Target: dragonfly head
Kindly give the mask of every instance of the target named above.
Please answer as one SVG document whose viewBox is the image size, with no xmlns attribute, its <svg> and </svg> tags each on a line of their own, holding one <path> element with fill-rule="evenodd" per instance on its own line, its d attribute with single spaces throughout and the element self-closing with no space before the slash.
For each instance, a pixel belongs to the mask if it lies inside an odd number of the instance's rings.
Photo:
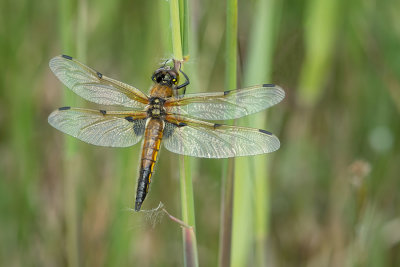
<svg viewBox="0 0 400 267">
<path fill-rule="evenodd" d="M 156 83 L 162 85 L 169 86 L 171 87 L 178 84 L 179 75 L 176 70 L 173 69 L 169 66 L 164 66 L 156 70 L 152 76 L 152 80 Z"/>
</svg>

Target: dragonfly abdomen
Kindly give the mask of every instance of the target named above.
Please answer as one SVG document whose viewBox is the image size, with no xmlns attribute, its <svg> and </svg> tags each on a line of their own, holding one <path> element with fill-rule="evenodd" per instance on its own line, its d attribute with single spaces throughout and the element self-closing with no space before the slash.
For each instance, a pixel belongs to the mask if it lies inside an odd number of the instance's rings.
<svg viewBox="0 0 400 267">
<path fill-rule="evenodd" d="M 149 118 L 147 122 L 144 137 L 139 175 L 135 205 L 135 210 L 139 211 L 144 200 L 149 190 L 149 186 L 151 182 L 151 179 L 158 154 L 163 134 L 164 124 L 162 120 L 154 118 Z"/>
</svg>

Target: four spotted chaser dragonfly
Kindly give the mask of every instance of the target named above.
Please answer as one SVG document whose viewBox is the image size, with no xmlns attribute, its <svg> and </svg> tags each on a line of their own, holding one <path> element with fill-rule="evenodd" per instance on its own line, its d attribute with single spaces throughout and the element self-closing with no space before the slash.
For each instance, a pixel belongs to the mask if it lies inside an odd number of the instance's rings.
<svg viewBox="0 0 400 267">
<path fill-rule="evenodd" d="M 51 59 L 49 65 L 51 69 L 61 82 L 78 95 L 87 100 L 102 105 L 109 106 L 109 109 L 102 109 L 98 110 L 81 108 L 62 107 L 50 114 L 48 121 L 55 128 L 87 143 L 100 146 L 119 147 L 126 147 L 134 145 L 144 138 L 141 157 L 135 205 L 135 210 L 139 211 L 148 192 L 154 167 L 161 144 L 169 151 L 184 155 L 207 158 L 223 158 L 253 155 L 272 152 L 278 149 L 280 145 L 278 138 L 267 130 L 240 127 L 202 121 L 201 119 L 210 120 L 223 120 L 239 118 L 260 111 L 278 103 L 284 98 L 284 91 L 276 85 L 266 84 L 222 92 L 191 94 L 187 94 L 183 97 L 175 97 L 174 91 L 189 85 L 189 79 L 183 71 L 165 64 L 154 72 L 152 76 L 153 85 L 148 96 L 136 88 L 108 77 L 88 67 L 69 56 L 62 55 Z M 186 80 L 183 84 L 179 85 L 179 72 L 183 74 Z"/>
</svg>

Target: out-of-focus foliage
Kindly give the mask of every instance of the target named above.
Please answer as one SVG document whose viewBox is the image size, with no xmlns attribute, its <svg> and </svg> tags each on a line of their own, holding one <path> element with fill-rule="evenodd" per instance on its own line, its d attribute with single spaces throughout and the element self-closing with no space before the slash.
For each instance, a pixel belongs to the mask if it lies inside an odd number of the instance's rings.
<svg viewBox="0 0 400 267">
<path fill-rule="evenodd" d="M 396 266 L 400 265 L 400 36 L 399 3 L 394 0 L 379 1 L 375 0 L 325 1 L 281 1 L 274 27 L 277 31 L 271 69 L 271 82 L 281 85 L 287 93 L 286 99 L 268 112 L 267 129 L 279 136 L 282 145 L 280 150 L 268 156 L 270 207 L 266 259 L 270 266 Z M 0 1 L 0 266 L 56 266 L 75 265 L 70 261 L 71 249 L 76 252 L 78 265 L 88 266 L 182 266 L 181 228 L 165 217 L 153 227 L 154 218 L 130 211 L 133 206 L 140 149 L 140 145 L 125 149 L 100 148 L 79 142 L 73 156 L 78 176 L 73 198 L 66 191 L 65 136 L 47 124 L 47 116 L 53 109 L 70 104 L 63 100 L 63 87 L 48 68 L 49 58 L 63 53 L 75 56 L 82 50 L 77 49 L 80 1 L 72 2 L 70 11 L 61 9 L 58 1 Z M 152 71 L 165 59 L 172 56 L 168 3 L 164 1 L 95 1 L 87 0 L 85 63 L 109 76 L 131 84 L 147 92 Z M 187 92 L 224 91 L 224 38 L 226 8 L 223 1 L 201 1 L 189 1 L 191 21 L 189 48 L 192 57 L 185 67 L 193 82 Z M 193 173 L 196 210 L 196 227 L 200 266 L 216 266 L 219 238 L 221 165 L 219 160 L 196 159 Z M 180 217 L 177 155 L 162 150 L 151 189 L 143 208 L 152 209 L 162 201 L 170 213 Z M 239 1 L 239 83 L 244 82 L 245 67 L 252 47 L 250 34 L 256 5 L 256 1 Z M 66 48 L 62 35 L 66 29 L 71 32 L 71 47 Z M 70 224 L 76 224 L 75 239 L 68 239 Z M 70 12 L 66 25 L 59 25 L 64 12 Z M 71 200 L 75 210 L 72 219 L 69 210 Z M 248 264 L 255 264 L 250 250 Z"/>
</svg>

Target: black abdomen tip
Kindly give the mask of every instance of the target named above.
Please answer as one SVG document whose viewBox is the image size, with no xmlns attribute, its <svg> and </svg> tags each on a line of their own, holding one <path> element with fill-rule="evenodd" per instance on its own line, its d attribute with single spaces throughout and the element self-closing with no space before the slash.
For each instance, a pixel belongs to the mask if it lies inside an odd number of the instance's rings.
<svg viewBox="0 0 400 267">
<path fill-rule="evenodd" d="M 136 212 L 140 211 L 142 203 L 143 202 L 137 202 L 136 200 L 135 205 L 135 210 Z"/>
</svg>

